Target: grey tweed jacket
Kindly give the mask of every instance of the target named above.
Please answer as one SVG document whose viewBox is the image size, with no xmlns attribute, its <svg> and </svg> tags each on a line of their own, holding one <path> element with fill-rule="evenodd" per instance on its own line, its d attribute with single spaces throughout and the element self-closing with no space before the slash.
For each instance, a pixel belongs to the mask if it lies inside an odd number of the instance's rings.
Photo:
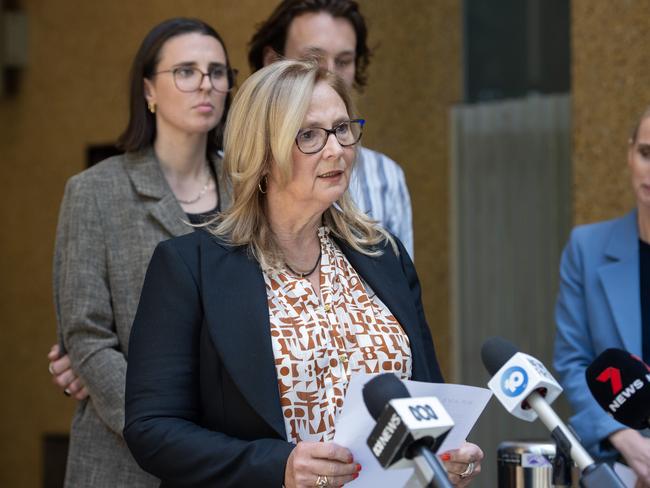
<svg viewBox="0 0 650 488">
<path fill-rule="evenodd" d="M 54 297 L 60 338 L 69 354 L 74 368 L 87 386 L 90 396 L 78 404 L 72 423 L 65 486 L 102 488 L 158 486 L 159 481 L 140 469 L 132 457 L 123 439 L 125 378 L 129 336 L 147 266 L 156 245 L 163 240 L 191 232 L 192 228 L 185 223 L 187 217 L 177 202 L 163 175 L 152 149 L 137 153 L 110 158 L 68 180 L 60 212 L 56 238 L 53 279 Z M 227 195 L 221 190 L 221 208 L 227 205 Z"/>
</svg>

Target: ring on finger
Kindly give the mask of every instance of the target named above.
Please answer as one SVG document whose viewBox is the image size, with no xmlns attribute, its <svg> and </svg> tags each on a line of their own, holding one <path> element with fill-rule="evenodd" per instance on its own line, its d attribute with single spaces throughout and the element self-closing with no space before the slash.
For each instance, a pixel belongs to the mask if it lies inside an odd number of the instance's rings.
<svg viewBox="0 0 650 488">
<path fill-rule="evenodd" d="M 53 363 L 50 362 L 48 365 L 48 370 L 51 375 L 55 375 L 55 372 L 53 367 Z"/>
<path fill-rule="evenodd" d="M 474 462 L 469 462 L 466 469 L 461 473 L 459 475 L 460 478 L 463 479 L 470 477 L 473 473 L 474 472 L 475 464 Z"/>
<path fill-rule="evenodd" d="M 329 481 L 327 476 L 325 475 L 318 475 L 317 477 L 316 484 L 315 486 L 319 488 L 324 488 L 329 486 Z"/>
<path fill-rule="evenodd" d="M 71 395 L 71 391 L 67 388 L 66 387 L 63 391 L 64 395 L 70 397 Z"/>
</svg>

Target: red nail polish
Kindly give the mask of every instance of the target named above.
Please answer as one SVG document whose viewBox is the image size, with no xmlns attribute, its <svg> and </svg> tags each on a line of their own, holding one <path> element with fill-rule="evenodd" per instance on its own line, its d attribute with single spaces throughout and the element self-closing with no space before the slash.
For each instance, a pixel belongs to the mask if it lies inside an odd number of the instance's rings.
<svg viewBox="0 0 650 488">
<path fill-rule="evenodd" d="M 443 454 L 439 456 L 442 461 L 449 461 L 451 459 L 451 455 L 448 453 L 443 453 Z"/>
<path fill-rule="evenodd" d="M 356 467 L 357 472 L 361 471 L 362 470 L 362 466 L 358 463 L 357 462 Z"/>
<path fill-rule="evenodd" d="M 357 473 L 359 472 L 355 473 L 351 476 L 353 476 L 353 479 L 357 479 L 359 477 L 359 473 Z"/>
</svg>

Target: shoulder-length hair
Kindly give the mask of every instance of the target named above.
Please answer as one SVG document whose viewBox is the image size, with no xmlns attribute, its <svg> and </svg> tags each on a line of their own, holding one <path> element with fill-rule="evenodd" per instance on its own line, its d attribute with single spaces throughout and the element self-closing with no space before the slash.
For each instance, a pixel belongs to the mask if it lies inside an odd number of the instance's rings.
<svg viewBox="0 0 650 488">
<path fill-rule="evenodd" d="M 164 45 L 169 39 L 183 34 L 196 33 L 213 37 L 221 44 L 226 55 L 227 68 L 231 68 L 225 44 L 217 31 L 206 23 L 198 19 L 186 18 L 171 18 L 157 25 L 148 33 L 142 42 L 133 61 L 130 76 L 129 120 L 127 127 L 118 139 L 118 147 L 127 152 L 137 152 L 153 144 L 156 133 L 156 116 L 148 111 L 144 89 L 144 79 L 150 79 L 156 71 L 160 58 L 160 53 Z M 223 129 L 232 98 L 229 93 L 225 101 L 224 112 L 220 122 L 208 133 L 206 154 L 210 157 L 223 147 Z"/>
<path fill-rule="evenodd" d="M 265 211 L 266 198 L 259 185 L 274 165 L 278 166 L 282 185 L 291 180 L 293 166 L 292 151 L 296 136 L 307 113 L 316 83 L 326 83 L 335 90 L 344 102 L 350 118 L 354 118 L 356 114 L 348 89 L 342 79 L 312 62 L 286 60 L 274 63 L 253 74 L 240 88 L 233 102 L 226 127 L 224 141 L 224 179 L 232 191 L 232 205 L 209 227 L 211 232 L 229 244 L 237 246 L 247 246 L 263 269 L 280 269 L 284 262 L 284 256 L 273 236 Z M 397 247 L 389 233 L 356 208 L 346 190 L 341 197 L 323 213 L 323 223 L 330 228 L 331 233 L 361 253 L 372 256 L 380 255 L 386 243 L 390 243 L 397 254 Z"/>
<path fill-rule="evenodd" d="M 355 68 L 355 85 L 360 90 L 365 87 L 367 80 L 367 70 L 372 52 L 367 43 L 367 28 L 364 17 L 359 10 L 358 2 L 352 0 L 285 0 L 280 3 L 267 20 L 259 25 L 249 44 L 248 60 L 252 71 L 256 71 L 264 67 L 264 48 L 269 47 L 280 55 L 284 55 L 284 51 L 288 32 L 291 22 L 301 14 L 324 12 L 329 14 L 333 17 L 346 19 L 352 24 L 356 37 Z"/>
</svg>

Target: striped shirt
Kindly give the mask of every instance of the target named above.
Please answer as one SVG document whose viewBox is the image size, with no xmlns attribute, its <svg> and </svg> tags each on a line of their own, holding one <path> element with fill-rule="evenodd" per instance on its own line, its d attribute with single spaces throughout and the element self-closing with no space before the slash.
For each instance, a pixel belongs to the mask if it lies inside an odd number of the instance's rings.
<svg viewBox="0 0 650 488">
<path fill-rule="evenodd" d="M 410 198 L 403 170 L 397 163 L 382 153 L 359 146 L 357 152 L 357 159 L 351 178 L 349 190 L 353 200 L 360 210 L 367 214 L 402 241 L 411 258 L 414 258 L 413 239 L 412 214 Z"/>
</svg>

